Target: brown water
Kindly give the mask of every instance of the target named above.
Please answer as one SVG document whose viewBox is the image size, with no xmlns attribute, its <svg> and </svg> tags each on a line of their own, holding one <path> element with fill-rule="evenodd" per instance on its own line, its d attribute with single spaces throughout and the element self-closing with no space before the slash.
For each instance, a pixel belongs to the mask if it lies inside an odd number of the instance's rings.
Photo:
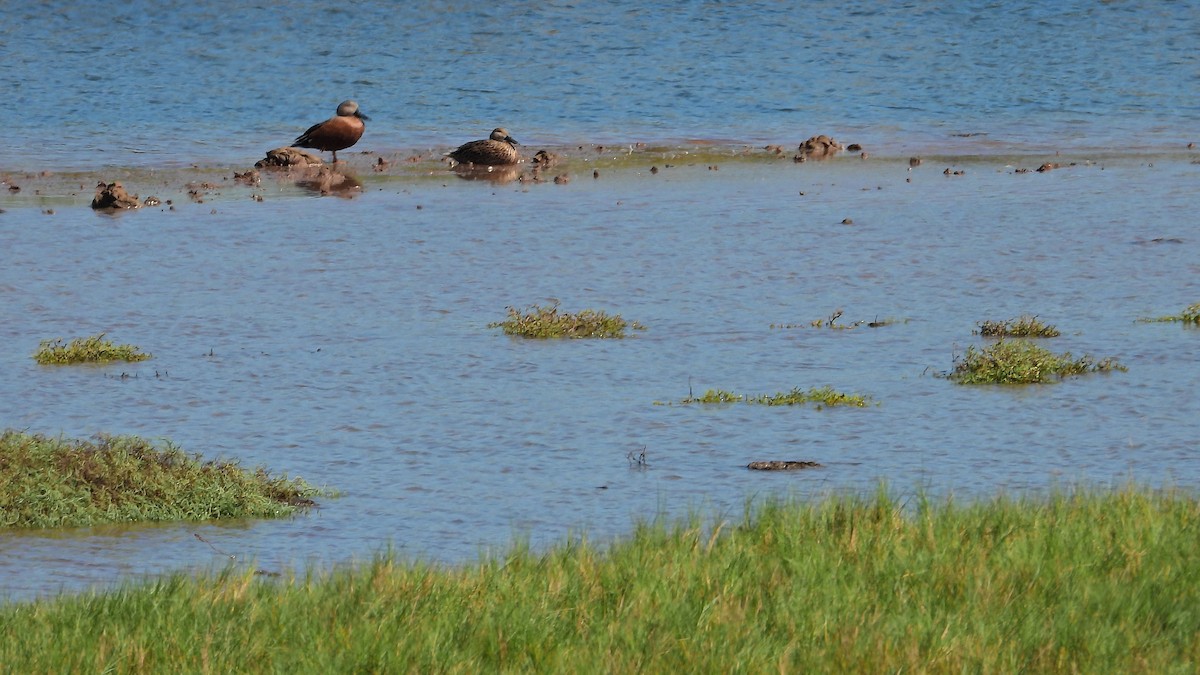
<svg viewBox="0 0 1200 675">
<path fill-rule="evenodd" d="M 494 184 L 459 179 L 432 160 L 376 174 L 372 156 L 354 156 L 363 189 L 350 199 L 318 198 L 286 181 L 265 177 L 260 188 L 233 184 L 232 169 L 127 171 L 127 187 L 174 203 L 110 216 L 86 207 L 98 174 L 11 177 L 23 190 L 0 198 L 0 337 L 0 418 L 7 427 L 78 438 L 101 432 L 169 439 L 188 451 L 259 465 L 341 491 L 309 514 L 281 521 L 143 526 L 0 534 L 0 594 L 22 598 L 166 571 L 224 565 L 230 555 L 271 572 L 361 560 L 390 545 L 407 555 L 454 563 L 526 535 L 537 547 L 582 533 L 602 539 L 627 533 L 634 519 L 699 510 L 739 514 L 747 499 L 873 489 L 884 480 L 897 492 L 987 496 L 1083 482 L 1198 485 L 1195 442 L 1199 428 L 1197 330 L 1135 319 L 1177 313 L 1200 298 L 1196 154 L 1080 156 L 931 156 L 910 172 L 906 156 L 799 163 L 738 156 L 742 148 L 710 148 L 697 155 L 648 151 L 604 160 L 581 152 L 559 169 L 571 182 Z M 1054 351 L 1117 357 L 1130 370 L 1035 387 L 962 387 L 935 376 L 978 339 L 977 324 L 1028 313 L 1059 327 L 1064 335 L 1045 344 Z M 602 309 L 644 323 L 649 329 L 626 340 L 537 342 L 508 338 L 486 324 L 504 318 L 505 307 L 559 301 L 565 310 Z M 658 406 L 713 387 L 756 395 L 824 385 L 872 397 L 879 405 L 862 409 Z M 99 367 L 39 367 L 30 356 L 40 340 L 101 333 L 155 354 L 150 362 Z M 822 469 L 777 474 L 746 471 L 746 462 L 765 459 L 816 460 Z M 889 319 L 885 327 L 830 330 L 808 325 L 837 311 L 842 324 Z M 1046 161 L 1077 164 L 1044 173 L 1015 173 Z M 214 185 L 193 202 L 186 183 Z M 631 466 L 627 454 L 644 450 L 648 466 Z"/>
</svg>

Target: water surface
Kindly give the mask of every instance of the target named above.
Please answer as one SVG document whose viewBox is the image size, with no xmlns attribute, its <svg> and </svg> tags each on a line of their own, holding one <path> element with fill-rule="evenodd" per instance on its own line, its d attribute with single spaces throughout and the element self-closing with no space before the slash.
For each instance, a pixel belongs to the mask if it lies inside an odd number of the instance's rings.
<svg viewBox="0 0 1200 675">
<path fill-rule="evenodd" d="M 1196 332 L 1174 324 L 1136 323 L 1137 317 L 1176 313 L 1199 296 L 1197 242 L 1190 222 L 1198 164 L 1128 161 L 1020 175 L 983 159 L 950 178 L 935 167 L 847 159 L 824 163 L 744 165 L 716 171 L 689 165 L 553 184 L 496 186 L 457 180 L 419 189 L 383 183 L 352 200 L 295 197 L 177 205 L 109 216 L 74 207 L 48 215 L 34 208 L 13 209 L 0 218 L 8 263 L 0 274 L 4 303 L 1 397 L 9 427 L 80 438 L 102 431 L 168 438 L 185 449 L 305 477 L 343 492 L 309 515 L 283 521 L 106 529 L 88 533 L 6 533 L 0 563 L 7 593 L 18 596 L 138 573 L 222 563 L 227 552 L 272 570 L 367 557 L 388 544 L 414 556 L 461 562 L 522 532 L 539 545 L 581 532 L 604 538 L 626 532 L 634 518 L 698 508 L 739 512 L 747 497 L 891 486 L 968 496 L 1044 489 L 1059 482 L 1195 484 Z M 961 387 L 938 377 L 972 343 L 978 322 L 1034 313 L 1063 330 L 1052 349 L 1120 358 L 1131 370 L 1031 388 Z M 598 307 L 650 327 L 626 340 L 542 342 L 510 338 L 487 326 L 509 307 L 556 301 L 569 311 Z M 871 396 L 879 405 L 863 409 L 658 406 L 713 387 L 754 394 L 825 385 Z M 150 362 L 99 367 L 40 367 L 29 358 L 38 340 L 103 332 L 155 354 Z M 747 461 L 808 458 L 825 469 L 777 475 L 746 471 Z M 840 309 L 846 322 L 895 319 L 883 328 L 819 329 L 807 325 Z M 631 467 L 626 455 L 645 449 L 649 467 Z"/>
<path fill-rule="evenodd" d="M 0 425 L 79 438 L 102 432 L 170 439 L 186 450 L 303 477 L 342 494 L 291 520 L 0 533 L 0 595 L 20 599 L 167 571 L 224 565 L 230 554 L 271 572 L 361 560 L 390 545 L 407 555 L 455 563 L 524 535 L 540 546 L 581 533 L 602 540 L 628 533 L 633 519 L 696 509 L 738 514 L 748 499 L 891 487 L 973 498 L 1081 482 L 1197 486 L 1196 332 L 1176 324 L 1138 323 L 1136 318 L 1175 313 L 1200 299 L 1196 152 L 1198 21 L 1192 4 L 1066 2 L 1055 5 L 813 3 L 802 13 L 785 4 L 422 5 L 397 12 L 391 5 L 129 3 L 103 19 L 63 2 L 13 8 L 0 33 L 10 105 L 0 110 L 10 141 L 0 158 L 0 339 Z M 937 376 L 973 343 L 978 322 L 1034 313 L 1063 330 L 1050 349 L 1117 357 L 1130 370 L 1029 388 L 959 387 Z M 231 177 L 350 97 L 373 117 L 352 161 L 364 187 L 353 199 L 319 198 L 269 175 L 259 187 L 236 186 Z M 503 123 L 527 148 L 585 146 L 556 171 L 571 175 L 569 184 L 463 182 L 432 158 Z M 565 310 L 606 309 L 649 326 L 628 340 L 527 342 L 487 327 L 510 307 L 559 301 Z M 863 409 L 661 406 L 714 387 L 755 395 L 826 385 L 879 402 Z M 150 362 L 92 367 L 38 367 L 30 357 L 40 340 L 102 333 L 155 354 Z M 865 144 L 870 159 L 849 152 L 828 163 L 766 159 L 763 143 L 796 143 L 817 132 Z M 113 179 L 173 203 L 110 216 L 86 207 L 95 181 Z M 762 459 L 815 459 L 823 469 L 783 474 L 747 472 L 745 463 Z M 884 328 L 816 329 L 808 324 L 840 310 L 843 323 L 892 319 Z M 418 152 L 424 161 L 374 173 L 372 162 Z M 1072 165 L 1044 173 L 1016 173 L 1046 162 Z M 631 466 L 627 454 L 645 451 L 648 467 Z M 682 154 L 704 140 L 703 158 Z"/>
</svg>

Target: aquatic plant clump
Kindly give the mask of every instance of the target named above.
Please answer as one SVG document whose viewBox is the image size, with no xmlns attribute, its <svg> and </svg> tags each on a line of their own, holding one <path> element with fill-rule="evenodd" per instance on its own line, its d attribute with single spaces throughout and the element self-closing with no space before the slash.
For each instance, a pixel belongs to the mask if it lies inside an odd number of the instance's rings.
<svg viewBox="0 0 1200 675">
<path fill-rule="evenodd" d="M 34 528 L 87 526 L 105 523 L 149 521 L 198 521 L 224 518 L 277 517 L 293 513 L 298 507 L 311 506 L 319 491 L 302 480 L 269 476 L 264 469 L 246 470 L 231 462 L 202 462 L 199 456 L 186 454 L 168 442 L 162 450 L 136 436 L 99 436 L 94 440 L 69 440 L 6 430 L 0 437 L 0 527 Z"/>
<path fill-rule="evenodd" d="M 1140 320 L 1147 322 L 1180 322 L 1190 324 L 1200 325 L 1200 303 L 1196 303 L 1187 307 L 1179 315 L 1171 315 L 1154 318 L 1146 318 Z"/>
<path fill-rule="evenodd" d="M 1044 323 L 1035 316 L 1024 315 L 1018 318 L 1005 321 L 985 321 L 979 324 L 979 334 L 984 337 L 995 338 L 1013 337 L 1026 338 L 1043 338 L 1058 337 L 1061 333 L 1056 327 Z"/>
<path fill-rule="evenodd" d="M 771 395 L 761 395 L 750 400 L 751 402 L 765 405 L 776 406 L 805 405 L 803 404 L 814 403 L 820 406 L 838 406 L 865 407 L 870 401 L 867 396 L 838 392 L 831 387 L 827 386 L 819 388 L 810 388 L 807 392 L 795 387 L 789 392 L 778 393 Z"/>
<path fill-rule="evenodd" d="M 534 305 L 523 312 L 513 307 L 507 308 L 508 316 L 506 320 L 489 324 L 488 328 L 501 328 L 505 334 L 538 339 L 561 338 L 624 338 L 626 329 L 646 330 L 640 323 L 627 321 L 618 315 L 609 315 L 602 311 L 587 310 L 577 313 L 560 312 L 557 303 L 546 307 Z"/>
<path fill-rule="evenodd" d="M 904 323 L 908 323 L 909 319 L 885 318 L 881 319 L 876 316 L 872 321 L 860 320 L 847 324 L 837 323 L 843 314 L 842 310 L 837 310 L 826 318 L 816 319 L 804 324 L 787 322 L 775 323 L 770 324 L 769 329 L 790 329 L 807 327 L 818 328 L 826 328 L 838 330 L 851 330 L 865 325 L 870 328 L 879 328 Z"/>
<path fill-rule="evenodd" d="M 1057 355 L 1027 340 L 1001 340 L 983 349 L 969 346 L 961 358 L 956 358 L 954 369 L 945 377 L 960 384 L 1027 384 L 1052 382 L 1071 376 L 1092 372 L 1123 371 L 1128 370 L 1113 358 L 1105 358 L 1098 361 L 1087 355 L 1075 360 L 1069 352 Z"/>
<path fill-rule="evenodd" d="M 699 397 L 695 397 L 690 395 L 686 398 L 681 400 L 680 403 L 685 404 L 699 403 L 702 404 L 720 404 L 741 402 L 747 399 L 745 396 L 724 390 L 715 389 L 709 389 Z"/>
<path fill-rule="evenodd" d="M 864 407 L 871 403 L 870 398 L 863 395 L 838 392 L 830 386 L 818 388 L 811 388 L 807 391 L 795 388 L 788 392 L 750 396 L 719 389 L 710 389 L 698 397 L 690 395 L 678 402 L 682 404 L 723 404 L 743 402 L 771 406 L 788 406 L 814 403 L 820 406 L 839 406 Z"/>
<path fill-rule="evenodd" d="M 44 365 L 62 365 L 82 363 L 101 363 L 115 361 L 137 362 L 152 358 L 151 354 L 142 352 L 136 345 L 117 345 L 110 341 L 104 339 L 104 332 L 93 336 L 72 339 L 69 343 L 65 343 L 60 339 L 42 341 L 34 356 L 37 363 Z"/>
</svg>

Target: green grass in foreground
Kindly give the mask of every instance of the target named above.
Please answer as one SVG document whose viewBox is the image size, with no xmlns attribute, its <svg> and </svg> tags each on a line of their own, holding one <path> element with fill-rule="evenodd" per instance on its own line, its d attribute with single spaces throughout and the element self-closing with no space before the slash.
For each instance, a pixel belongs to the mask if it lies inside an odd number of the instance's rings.
<svg viewBox="0 0 1200 675">
<path fill-rule="evenodd" d="M 1140 320 L 1146 322 L 1179 322 L 1200 325 L 1200 302 L 1186 307 L 1180 314 L 1165 316 L 1154 318 L 1145 318 Z"/>
<path fill-rule="evenodd" d="M 624 338 L 626 328 L 644 331 L 646 327 L 636 322 L 628 322 L 618 315 L 609 315 L 602 311 L 585 310 L 578 313 L 559 312 L 557 303 L 546 307 L 533 305 L 524 312 L 512 307 L 507 308 L 508 316 L 506 320 L 489 324 L 488 328 L 501 328 L 507 334 L 530 338 Z"/>
<path fill-rule="evenodd" d="M 689 396 L 679 401 L 680 404 L 721 404 L 742 402 L 772 406 L 789 406 L 815 403 L 818 407 L 835 406 L 866 407 L 872 400 L 864 395 L 840 393 L 827 385 L 820 388 L 811 388 L 807 391 L 795 388 L 788 392 L 781 392 L 770 395 L 749 396 L 718 389 L 709 389 L 699 397 Z M 655 404 L 663 405 L 662 401 Z"/>
<path fill-rule="evenodd" d="M 1097 361 L 1088 355 L 1075 360 L 1069 352 L 1057 355 L 1027 340 L 1001 340 L 980 350 L 970 345 L 961 358 L 956 358 L 953 371 L 947 374 L 946 378 L 961 384 L 1026 384 L 1054 382 L 1066 377 L 1092 372 L 1125 371 L 1125 367 L 1112 358 L 1107 358 Z"/>
<path fill-rule="evenodd" d="M 110 341 L 104 339 L 104 332 L 96 335 L 82 338 L 75 338 L 66 344 L 60 339 L 42 341 L 34 356 L 37 363 L 45 365 L 55 364 L 100 363 L 112 361 L 122 361 L 135 362 L 150 359 L 152 355 L 140 351 L 138 347 L 131 345 L 117 345 Z"/>
<path fill-rule="evenodd" d="M 1039 500 L 998 499 L 981 504 L 917 503 L 906 509 L 887 496 L 767 504 L 734 523 L 646 524 L 617 544 L 565 543 L 539 555 L 519 545 L 504 556 L 459 568 L 402 562 L 386 554 L 369 564 L 307 579 L 263 580 L 240 570 L 192 578 L 181 574 L 145 584 L 0 608 L 0 660 L 10 672 L 422 672 L 651 672 L 660 673 L 793 672 L 1037 672 L 1148 673 L 1195 672 L 1200 666 L 1200 507 L 1194 495 L 1132 489 L 1059 495 Z"/>
<path fill-rule="evenodd" d="M 198 455 L 189 455 L 169 444 L 160 450 L 144 439 L 130 436 L 102 436 L 94 440 L 68 440 L 7 430 L 0 434 L 0 527 L 35 528 L 82 526 L 120 522 L 193 520 L 257 517 L 275 517 L 290 514 L 300 506 L 309 506 L 318 491 L 301 480 L 269 476 L 264 469 L 249 472 L 230 462 L 201 462 Z"/>
</svg>

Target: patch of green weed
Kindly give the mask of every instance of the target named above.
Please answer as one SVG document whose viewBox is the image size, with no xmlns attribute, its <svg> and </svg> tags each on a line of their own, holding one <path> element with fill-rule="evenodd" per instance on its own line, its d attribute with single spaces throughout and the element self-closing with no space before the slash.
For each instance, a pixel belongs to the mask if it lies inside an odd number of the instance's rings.
<svg viewBox="0 0 1200 675">
<path fill-rule="evenodd" d="M 113 361 L 135 362 L 150 359 L 153 355 L 141 352 L 136 345 L 117 345 L 110 341 L 104 339 L 104 332 L 90 337 L 77 338 L 65 343 L 60 339 L 42 341 L 34 356 L 37 363 L 45 365 L 59 365 L 83 363 L 101 363 Z"/>
<path fill-rule="evenodd" d="M 1061 333 L 1056 327 L 1044 323 L 1035 316 L 1025 315 L 1006 321 L 985 321 L 981 323 L 978 333 L 983 337 L 996 338 L 1014 337 L 1025 338 L 1043 338 L 1058 337 Z"/>
<path fill-rule="evenodd" d="M 1125 367 L 1112 358 L 1097 360 L 1089 355 L 1076 359 L 1070 353 L 1056 354 L 1027 340 L 1001 340 L 982 349 L 970 345 L 962 357 L 956 358 L 953 371 L 947 374 L 946 378 L 961 384 L 1025 384 L 1054 382 L 1066 377 L 1090 372 L 1125 371 Z"/>
<path fill-rule="evenodd" d="M 489 324 L 488 328 L 501 328 L 505 334 L 529 338 L 545 339 L 554 338 L 624 338 L 626 329 L 645 330 L 645 326 L 635 322 L 630 322 L 617 315 L 609 315 L 602 311 L 586 310 L 576 313 L 560 312 L 557 302 L 550 306 L 533 305 L 524 311 L 511 307 L 507 308 L 508 316 L 506 320 Z"/>
</svg>

